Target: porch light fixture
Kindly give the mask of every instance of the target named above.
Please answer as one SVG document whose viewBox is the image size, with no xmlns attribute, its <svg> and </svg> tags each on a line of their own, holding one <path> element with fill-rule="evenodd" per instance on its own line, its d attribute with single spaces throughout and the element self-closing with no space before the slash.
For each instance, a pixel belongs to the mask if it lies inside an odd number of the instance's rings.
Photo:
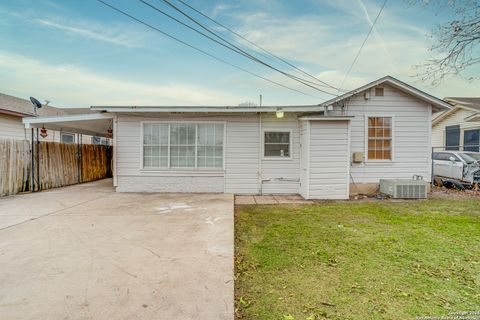
<svg viewBox="0 0 480 320">
<path fill-rule="evenodd" d="M 284 117 L 284 112 L 280 110 L 277 110 L 276 112 L 276 116 L 279 120 L 280 119 Z"/>
</svg>

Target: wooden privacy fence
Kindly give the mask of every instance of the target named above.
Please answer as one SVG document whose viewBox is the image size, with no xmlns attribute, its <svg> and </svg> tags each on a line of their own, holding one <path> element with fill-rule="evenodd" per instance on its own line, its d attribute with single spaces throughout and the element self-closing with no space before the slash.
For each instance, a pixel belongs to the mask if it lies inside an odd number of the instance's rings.
<svg viewBox="0 0 480 320">
<path fill-rule="evenodd" d="M 111 176 L 110 168 L 111 148 L 103 145 L 91 145 L 65 144 L 54 142 L 35 142 L 32 155 L 31 145 L 29 141 L 9 140 L 0 140 L 0 196 L 9 195 L 25 191 L 37 191 L 101 179 Z M 33 173 L 32 170 L 32 160 L 33 162 Z"/>
<path fill-rule="evenodd" d="M 12 139 L 8 140 L 2 139 L 0 141 L 0 196 L 15 194 L 21 192 L 30 190 L 31 166 L 31 147 L 29 141 L 23 140 L 16 140 Z"/>
</svg>

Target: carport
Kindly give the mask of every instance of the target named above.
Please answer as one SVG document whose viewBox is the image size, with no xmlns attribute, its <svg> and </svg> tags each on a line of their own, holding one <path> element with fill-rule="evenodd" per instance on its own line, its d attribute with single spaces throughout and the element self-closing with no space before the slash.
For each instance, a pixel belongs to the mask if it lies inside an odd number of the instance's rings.
<svg viewBox="0 0 480 320">
<path fill-rule="evenodd" d="M 48 181 L 46 184 L 45 180 L 53 180 L 51 179 L 42 179 L 42 175 L 45 175 L 45 170 L 53 170 L 50 168 L 46 168 L 45 163 L 55 162 L 51 159 L 44 159 L 40 158 L 41 151 L 45 152 L 52 151 L 54 148 L 46 146 L 43 149 L 41 145 L 49 142 L 39 142 L 39 131 L 45 133 L 49 130 L 72 133 L 78 135 L 76 150 L 70 146 L 66 147 L 59 151 L 57 147 L 57 152 L 75 153 L 76 161 L 76 181 L 78 183 L 95 180 L 95 177 L 84 178 L 85 174 L 82 170 L 86 168 L 81 166 L 86 163 L 88 165 L 90 162 L 83 159 L 84 154 L 89 154 L 91 150 L 82 145 L 82 135 L 110 138 L 113 136 L 113 115 L 103 113 L 91 112 L 58 116 L 34 117 L 23 118 L 23 122 L 26 129 L 31 129 L 31 164 L 32 162 L 31 178 L 32 184 L 31 191 L 38 191 L 47 188 L 62 186 L 72 184 L 72 177 L 69 177 L 68 181 Z M 107 171 L 111 171 L 110 164 L 110 158 L 115 156 L 109 150 L 105 150 L 107 159 L 104 164 L 108 167 Z M 70 173 L 72 173 L 72 158 L 67 165 Z M 98 150 L 93 147 L 93 158 L 96 159 Z M 62 162 L 69 158 L 67 157 L 60 157 Z M 41 170 L 41 164 L 43 164 L 43 170 Z M 57 144 L 52 146 L 59 147 Z"/>
</svg>

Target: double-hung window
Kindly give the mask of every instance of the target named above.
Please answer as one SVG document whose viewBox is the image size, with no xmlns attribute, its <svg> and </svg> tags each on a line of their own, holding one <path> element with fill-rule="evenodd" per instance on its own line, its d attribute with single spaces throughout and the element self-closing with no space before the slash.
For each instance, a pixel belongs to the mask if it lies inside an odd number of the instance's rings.
<svg viewBox="0 0 480 320">
<path fill-rule="evenodd" d="M 224 127 L 223 123 L 175 123 L 145 123 L 143 126 L 143 167 L 147 169 L 152 169 L 159 168 L 163 169 L 188 168 L 192 169 L 201 168 L 219 169 L 223 168 L 223 147 Z"/>
<path fill-rule="evenodd" d="M 367 154 L 368 160 L 392 160 L 392 117 L 368 117 L 368 147 Z"/>
<path fill-rule="evenodd" d="M 169 152 L 168 149 L 168 138 L 169 129 L 168 124 L 161 124 L 145 123 L 143 130 L 143 166 L 146 168 L 164 168 L 168 167 Z"/>
</svg>

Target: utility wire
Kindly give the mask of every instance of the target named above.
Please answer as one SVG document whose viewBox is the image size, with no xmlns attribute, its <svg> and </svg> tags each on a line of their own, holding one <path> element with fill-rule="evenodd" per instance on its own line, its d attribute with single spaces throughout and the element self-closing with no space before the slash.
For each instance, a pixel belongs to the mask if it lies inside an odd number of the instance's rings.
<svg viewBox="0 0 480 320">
<path fill-rule="evenodd" d="M 240 51 L 242 55 L 247 55 L 246 57 L 264 65 L 268 67 L 272 66 L 267 65 L 262 61 L 235 45 L 230 42 L 221 36 L 220 34 L 213 31 L 207 26 L 203 24 L 176 6 L 168 0 L 160 0 L 162 1 L 193 22 L 220 40 L 226 43 Z M 298 80 L 309 83 L 316 86 L 320 86 L 329 88 L 328 86 L 320 84 L 317 82 L 315 82 L 289 74 L 290 75 L 286 75 L 291 78 L 293 77 Z M 253 51 L 272 61 L 276 61 L 272 57 L 265 54 L 261 52 L 251 49 Z M 231 40 L 241 46 L 244 45 L 235 39 Z M 144 3 L 146 1 L 138 0 Z M 333 87 L 333 89 L 338 90 L 337 88 Z M 332 95 L 334 94 L 328 93 Z"/>
<path fill-rule="evenodd" d="M 117 12 L 132 19 L 141 24 L 149 28 L 162 34 L 167 37 L 180 43 L 195 50 L 216 60 L 247 73 L 254 76 L 287 89 L 308 96 L 318 99 L 322 99 L 320 97 L 304 92 L 280 83 L 262 76 L 243 68 L 229 62 L 210 53 L 192 45 L 180 39 L 175 37 L 148 23 L 143 21 L 128 13 L 102 0 L 96 0 L 99 2 Z"/>
<path fill-rule="evenodd" d="M 342 90 L 344 84 L 346 80 L 358 59 L 360 54 L 368 39 L 370 35 L 373 30 L 375 25 L 383 10 L 388 0 L 384 0 L 384 1 L 378 13 L 369 30 L 365 38 L 356 55 L 345 76 L 340 86 L 339 87 L 339 91 Z"/>
<path fill-rule="evenodd" d="M 210 17 L 182 0 L 176 0 L 179 2 L 209 20 L 240 38 L 257 48 L 268 54 L 273 57 L 282 62 L 301 73 L 319 82 L 324 86 L 337 90 L 340 88 L 335 87 L 324 81 L 316 77 L 297 67 L 286 60 L 278 56 L 264 48 L 260 46 L 249 40 L 245 37 L 223 24 Z"/>
<path fill-rule="evenodd" d="M 161 9 L 144 0 L 138 0 L 152 9 L 165 16 L 188 28 L 214 42 L 245 57 L 266 67 L 278 72 L 287 77 L 302 84 L 320 92 L 334 96 L 338 96 L 336 94 L 326 91 L 317 87 L 315 83 L 313 85 L 309 83 L 310 81 L 298 77 L 288 73 L 273 66 L 259 59 L 245 51 L 241 48 L 228 41 L 217 34 L 204 25 L 193 18 L 171 3 L 167 0 L 161 0 L 189 19 L 220 40 L 219 41 L 193 27 L 183 22 L 167 13 Z"/>
</svg>

